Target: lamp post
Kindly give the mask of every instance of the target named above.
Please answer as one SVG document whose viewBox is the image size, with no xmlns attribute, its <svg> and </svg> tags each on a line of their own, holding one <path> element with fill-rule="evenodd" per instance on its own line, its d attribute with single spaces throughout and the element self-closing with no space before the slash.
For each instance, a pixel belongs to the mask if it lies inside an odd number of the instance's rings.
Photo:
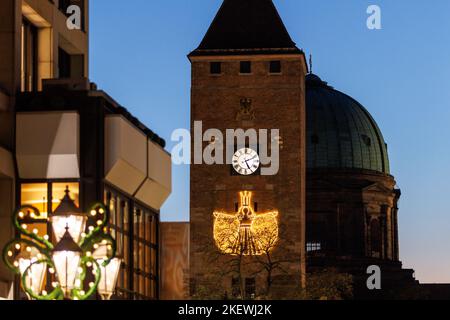
<svg viewBox="0 0 450 320">
<path fill-rule="evenodd" d="M 27 247 L 25 251 L 20 254 L 18 259 L 19 269 L 21 274 L 25 275 L 26 286 L 30 288 L 36 292 L 41 292 L 47 268 L 47 263 L 38 264 L 34 264 L 37 260 L 38 251 L 35 248 Z M 32 299 L 30 295 L 28 295 L 28 299 Z"/>
<path fill-rule="evenodd" d="M 74 241 L 78 243 L 85 229 L 87 220 L 87 215 L 83 214 L 81 210 L 77 207 L 73 199 L 70 198 L 70 191 L 66 187 L 65 194 L 59 205 L 51 215 L 50 220 L 56 240 L 58 243 L 62 238 L 66 231 L 66 227 L 69 227 L 69 232 Z"/>
<path fill-rule="evenodd" d="M 103 300 L 110 300 L 114 293 L 122 261 L 120 258 L 116 257 L 110 260 L 109 264 L 105 264 L 108 259 L 108 251 L 110 250 L 109 246 L 107 242 L 103 241 L 100 245 L 94 245 L 94 250 L 93 257 L 97 262 L 100 268 L 101 275 L 101 279 L 98 286 L 98 292 Z"/>
<path fill-rule="evenodd" d="M 104 264 L 104 260 L 100 259 L 98 262 L 100 266 L 101 270 L 101 279 L 98 286 L 98 292 L 103 300 L 110 300 L 114 293 L 122 261 L 118 258 L 115 258 L 110 261 L 110 263 L 105 266 Z"/>
<path fill-rule="evenodd" d="M 55 244 L 49 241 L 49 236 L 40 237 L 36 231 L 30 232 L 27 223 L 32 222 L 32 217 L 40 216 L 39 210 L 31 206 L 24 206 L 15 211 L 13 215 L 13 225 L 20 236 L 7 244 L 3 250 L 3 259 L 8 268 L 21 276 L 22 287 L 29 299 L 42 300 L 85 300 L 91 297 L 97 290 L 103 299 L 110 299 L 115 289 L 121 260 L 115 257 L 116 242 L 109 233 L 107 226 L 109 219 L 109 212 L 103 204 L 97 203 L 90 210 L 90 217 L 95 220 L 86 233 L 86 227 L 89 216 L 81 211 L 70 197 L 70 192 L 67 187 L 64 198 L 49 219 L 52 225 L 55 240 Z M 50 288 L 43 288 L 44 280 L 47 273 L 51 283 Z M 93 273 L 94 281 L 86 285 L 88 272 Z M 102 247 L 101 256 L 95 255 L 98 249 Z"/>
<path fill-rule="evenodd" d="M 66 230 L 62 238 L 53 250 L 52 253 L 53 262 L 54 262 L 60 286 L 63 291 L 65 298 L 70 298 L 71 292 L 75 286 L 75 282 L 82 253 L 81 249 L 71 236 L 69 232 L 69 227 L 66 227 Z"/>
</svg>

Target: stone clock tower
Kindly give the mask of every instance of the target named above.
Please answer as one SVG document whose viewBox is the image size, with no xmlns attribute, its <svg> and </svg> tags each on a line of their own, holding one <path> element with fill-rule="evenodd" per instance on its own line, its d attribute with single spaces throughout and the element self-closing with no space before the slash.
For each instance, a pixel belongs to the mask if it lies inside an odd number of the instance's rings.
<svg viewBox="0 0 450 320">
<path fill-rule="evenodd" d="M 229 296 L 251 298 L 261 296 L 295 298 L 304 282 L 305 267 L 305 77 L 307 68 L 304 55 L 291 39 L 274 5 L 271 0 L 225 0 L 199 47 L 189 55 L 192 66 L 192 81 L 191 112 L 193 149 L 191 172 L 190 211 L 190 295 L 221 298 Z M 251 145 L 249 140 L 243 145 L 238 145 L 238 139 L 226 139 L 226 131 L 238 129 L 248 132 L 253 129 L 258 133 L 258 145 Z M 224 151 L 224 164 L 198 164 L 201 151 L 216 146 L 216 152 Z M 272 163 L 254 161 L 264 147 L 268 147 Z M 209 128 L 223 133 L 223 138 L 198 137 L 199 132 L 204 133 Z M 239 152 L 234 156 L 225 153 L 230 147 Z M 263 168 L 276 167 L 275 174 L 269 174 Z M 268 135 L 263 137 L 263 130 L 268 129 Z M 203 144 L 198 146 L 199 139 L 203 140 Z M 240 148 L 248 148 L 240 154 Z"/>
</svg>

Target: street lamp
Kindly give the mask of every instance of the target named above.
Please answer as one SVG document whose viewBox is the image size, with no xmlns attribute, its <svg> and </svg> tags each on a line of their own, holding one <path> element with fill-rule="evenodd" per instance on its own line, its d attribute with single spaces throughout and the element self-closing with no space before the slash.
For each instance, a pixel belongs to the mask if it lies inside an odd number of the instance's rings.
<svg viewBox="0 0 450 320">
<path fill-rule="evenodd" d="M 66 227 L 66 230 L 61 240 L 52 251 L 52 256 L 55 266 L 56 271 L 58 275 L 59 284 L 64 293 L 65 298 L 70 298 L 71 292 L 75 286 L 75 282 L 81 257 L 82 251 L 78 245 L 73 239 L 69 232 L 69 227 Z"/>
<path fill-rule="evenodd" d="M 101 259 L 98 261 L 101 271 L 101 279 L 98 286 L 98 292 L 103 300 L 110 300 L 115 290 L 120 269 L 122 261 L 118 258 L 115 258 L 110 261 L 110 263 L 105 266 L 104 263 L 105 261 Z"/>
<path fill-rule="evenodd" d="M 110 234 L 107 226 L 109 219 L 109 212 L 103 204 L 99 203 L 93 205 L 89 212 L 91 217 L 95 220 L 95 226 L 90 226 L 86 235 L 87 214 L 82 213 L 70 197 L 70 192 L 67 187 L 65 196 L 58 207 L 48 220 L 51 221 L 56 240 L 54 244 L 49 241 L 49 236 L 40 237 L 36 231 L 30 232 L 28 224 L 33 222 L 33 217 L 40 216 L 39 210 L 34 207 L 26 205 L 16 210 L 13 215 L 13 224 L 19 236 L 4 247 L 2 257 L 7 267 L 15 273 L 20 275 L 23 289 L 30 299 L 41 300 L 85 300 L 91 297 L 97 290 L 103 299 L 110 299 L 115 289 L 121 260 L 115 258 L 116 246 L 115 241 Z M 46 273 L 51 286 L 46 287 L 50 292 L 42 289 Z M 88 272 L 92 272 L 94 279 L 86 286 Z"/>
<path fill-rule="evenodd" d="M 37 256 L 39 253 L 35 248 L 27 247 L 27 249 L 19 255 L 18 261 L 20 273 L 22 275 L 25 277 L 26 286 L 30 288 L 35 292 L 41 292 L 43 285 L 47 268 L 47 263 L 37 264 L 34 263 L 37 262 Z M 30 295 L 28 295 L 29 299 L 32 299 Z"/>
<path fill-rule="evenodd" d="M 107 242 L 103 241 L 100 245 L 95 245 L 94 248 L 93 258 L 96 260 L 100 268 L 101 275 L 101 279 L 98 286 L 98 292 L 103 300 L 110 300 L 114 293 L 122 261 L 119 257 L 112 258 L 108 264 L 108 251 L 110 250 L 110 246 Z"/>
<path fill-rule="evenodd" d="M 70 192 L 68 187 L 66 187 L 65 194 L 59 205 L 51 215 L 50 220 L 56 240 L 56 243 L 60 241 L 65 233 L 67 225 L 69 228 L 69 232 L 75 242 L 78 243 L 80 239 L 81 235 L 84 231 L 86 226 L 87 217 L 76 205 L 73 199 L 70 198 Z"/>
</svg>

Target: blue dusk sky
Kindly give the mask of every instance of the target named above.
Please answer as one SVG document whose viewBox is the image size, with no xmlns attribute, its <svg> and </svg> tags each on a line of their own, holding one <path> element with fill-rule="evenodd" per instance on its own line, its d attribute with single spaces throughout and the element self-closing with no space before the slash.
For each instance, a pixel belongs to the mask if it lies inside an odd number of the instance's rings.
<svg viewBox="0 0 450 320">
<path fill-rule="evenodd" d="M 308 55 L 312 52 L 314 59 L 314 72 L 337 89 L 351 95 L 365 106 L 375 118 L 388 144 L 392 171 L 402 192 L 399 221 L 401 259 L 406 267 L 415 269 L 417 278 L 422 282 L 450 282 L 450 195 L 450 1 L 364 0 L 275 0 L 278 9 L 293 39 Z M 126 1 L 92 0 L 90 6 L 90 78 L 153 130 L 167 140 L 169 152 L 174 144 L 170 139 L 173 129 L 189 127 L 190 105 L 190 64 L 185 55 L 198 46 L 220 5 L 222 0 L 138 0 Z M 173 193 L 162 210 L 162 220 L 167 221 L 185 221 L 189 219 L 189 166 L 174 166 L 173 171 Z M 370 4 L 380 5 L 382 15 L 382 30 L 370 30 L 366 27 L 367 9 Z"/>
</svg>

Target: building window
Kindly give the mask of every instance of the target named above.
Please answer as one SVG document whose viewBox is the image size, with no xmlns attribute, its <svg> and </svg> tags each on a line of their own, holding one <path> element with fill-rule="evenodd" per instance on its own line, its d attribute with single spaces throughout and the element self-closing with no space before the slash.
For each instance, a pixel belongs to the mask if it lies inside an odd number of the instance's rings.
<svg viewBox="0 0 450 320">
<path fill-rule="evenodd" d="M 70 55 L 62 49 L 58 47 L 58 62 L 59 74 L 59 78 L 70 78 Z"/>
<path fill-rule="evenodd" d="M 37 62 L 38 58 L 37 55 L 37 28 L 31 23 L 27 20 L 23 19 L 22 23 L 21 32 L 21 92 L 29 92 L 37 90 Z"/>
<path fill-rule="evenodd" d="M 222 73 L 221 66 L 222 68 L 221 62 L 211 62 L 210 65 L 210 73 L 213 74 L 218 75 Z"/>
<path fill-rule="evenodd" d="M 270 61 L 270 65 L 269 69 L 271 74 L 280 74 L 281 72 L 281 61 Z"/>
<path fill-rule="evenodd" d="M 240 64 L 240 73 L 243 74 L 251 74 L 252 70 L 252 66 L 250 61 L 241 61 Z"/>
<path fill-rule="evenodd" d="M 38 209 L 40 213 L 40 217 L 36 217 L 36 221 L 41 219 L 46 220 L 49 216 L 58 206 L 62 198 L 64 197 L 66 188 L 69 188 L 70 192 L 70 197 L 74 200 L 76 205 L 79 206 L 79 182 L 44 182 L 40 183 L 21 183 L 20 205 L 30 205 Z"/>
<path fill-rule="evenodd" d="M 70 56 L 67 52 L 60 48 L 58 50 L 58 62 L 59 74 L 59 78 L 70 78 L 70 73 L 71 68 L 70 61 Z"/>
<path fill-rule="evenodd" d="M 382 246 L 381 239 L 381 230 L 380 223 L 378 219 L 373 219 L 370 224 L 371 247 L 372 257 L 379 258 L 381 257 L 381 244 Z"/>
<path fill-rule="evenodd" d="M 256 297 L 256 279 L 254 278 L 246 278 L 245 281 L 245 291 L 246 299 L 254 300 Z"/>
<path fill-rule="evenodd" d="M 243 294 L 245 299 L 252 300 L 256 298 L 256 279 L 254 278 L 245 278 L 242 283 L 244 286 L 242 289 L 244 290 Z M 236 277 L 232 277 L 232 294 L 233 298 L 237 298 L 241 299 L 241 285 L 240 278 Z"/>
<path fill-rule="evenodd" d="M 322 250 L 322 244 L 319 242 L 308 242 L 307 245 L 307 252 L 310 253 L 314 252 L 318 252 Z"/>
<path fill-rule="evenodd" d="M 72 55 L 68 53 L 63 49 L 59 47 L 58 52 L 58 60 L 59 78 L 82 78 L 84 74 L 84 55 Z"/>
<path fill-rule="evenodd" d="M 48 183 L 25 183 L 21 185 L 21 198 L 20 205 L 29 205 L 34 207 L 39 210 L 40 214 L 40 218 L 44 220 L 48 218 Z"/>
<path fill-rule="evenodd" d="M 156 213 L 148 208 L 137 204 L 132 200 L 112 189 L 107 188 L 105 192 L 105 197 L 107 205 L 110 209 L 110 220 L 111 232 L 115 237 L 117 245 L 117 255 L 123 259 L 122 269 L 119 275 L 117 287 L 117 297 L 121 299 L 148 300 L 157 299 L 159 294 L 158 278 L 158 225 L 159 220 Z"/>
<path fill-rule="evenodd" d="M 232 280 L 232 297 L 235 298 L 241 298 L 241 286 L 240 279 L 236 277 L 233 277 Z"/>
<path fill-rule="evenodd" d="M 70 192 L 70 196 L 75 202 L 75 203 L 78 207 L 80 206 L 79 199 L 79 186 L 78 182 L 60 182 L 56 183 L 52 183 L 51 187 L 52 191 L 52 212 L 58 207 L 61 201 L 65 195 L 66 187 Z"/>
<path fill-rule="evenodd" d="M 70 197 L 75 200 L 76 205 L 79 206 L 79 186 L 78 182 L 47 182 L 32 182 L 34 183 L 22 182 L 20 185 L 20 193 L 19 206 L 28 205 L 34 207 L 39 210 L 40 215 L 31 217 L 31 221 L 26 222 L 30 230 L 36 230 L 38 236 L 43 237 L 47 235 L 52 239 L 53 235 L 52 229 L 48 222 L 48 218 L 51 214 L 58 206 L 61 200 L 64 196 L 66 187 L 69 187 L 70 193 Z"/>
<path fill-rule="evenodd" d="M 197 291 L 197 284 L 196 279 L 192 278 L 190 278 L 189 281 L 189 294 L 191 297 L 196 295 Z"/>
</svg>

